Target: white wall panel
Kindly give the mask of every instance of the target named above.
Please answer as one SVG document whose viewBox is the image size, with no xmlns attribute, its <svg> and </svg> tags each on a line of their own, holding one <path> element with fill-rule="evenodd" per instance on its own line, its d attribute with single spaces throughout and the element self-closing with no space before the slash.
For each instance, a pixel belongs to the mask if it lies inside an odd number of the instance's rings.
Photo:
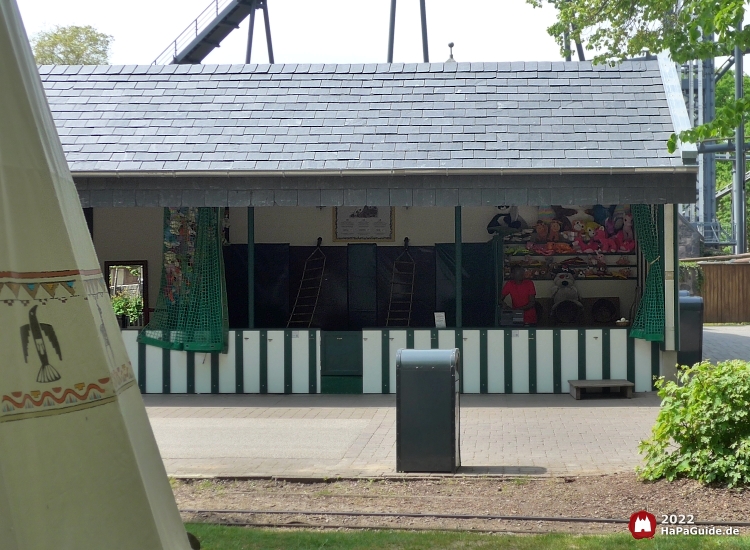
<svg viewBox="0 0 750 550">
<path fill-rule="evenodd" d="M 414 330 L 414 349 L 431 349 L 431 330 Z"/>
<path fill-rule="evenodd" d="M 646 392 L 651 391 L 652 387 L 651 352 L 652 343 L 641 339 L 635 339 L 635 348 L 634 352 L 635 358 L 635 392 Z"/>
<path fill-rule="evenodd" d="M 267 333 L 267 367 L 268 393 L 284 393 L 284 330 L 279 330 L 271 331 L 270 329 Z"/>
<path fill-rule="evenodd" d="M 382 331 L 378 330 L 365 330 L 362 335 L 363 339 L 362 345 L 363 355 L 363 393 L 382 393 Z"/>
<path fill-rule="evenodd" d="M 195 353 L 195 391 L 199 394 L 204 394 L 211 393 L 211 353 Z"/>
<path fill-rule="evenodd" d="M 553 330 L 536 330 L 536 352 L 537 364 L 536 371 L 537 393 L 554 393 L 553 358 Z"/>
<path fill-rule="evenodd" d="M 561 391 L 564 393 L 569 393 L 570 389 L 568 382 L 570 380 L 579 380 L 578 367 L 578 330 L 561 330 Z"/>
<path fill-rule="evenodd" d="M 174 394 L 183 394 L 187 393 L 187 352 L 183 351 L 172 350 L 170 354 L 170 392 Z"/>
<path fill-rule="evenodd" d="M 146 393 L 162 393 L 163 389 L 162 384 L 163 378 L 162 357 L 163 349 L 158 347 L 146 345 Z"/>
<path fill-rule="evenodd" d="M 229 340 L 228 352 L 225 354 L 219 354 L 219 393 L 236 393 L 236 370 L 235 335 L 234 331 L 229 331 Z"/>
<path fill-rule="evenodd" d="M 464 393 L 480 393 L 480 330 L 463 330 L 463 356 L 462 360 L 463 378 L 463 389 Z"/>
<path fill-rule="evenodd" d="M 603 338 L 601 329 L 586 329 L 586 380 L 599 380 L 603 379 L 602 360 Z"/>
<path fill-rule="evenodd" d="M 610 375 L 611 379 L 627 379 L 627 329 L 612 329 L 610 332 Z"/>
<path fill-rule="evenodd" d="M 292 331 L 292 393 L 309 393 L 309 331 L 305 330 Z"/>
<path fill-rule="evenodd" d="M 514 330 L 512 332 L 512 389 L 513 393 L 529 393 L 529 363 L 528 330 Z"/>
<path fill-rule="evenodd" d="M 488 393 L 505 393 L 504 382 L 504 330 L 488 330 Z"/>
<path fill-rule="evenodd" d="M 243 384 L 245 393 L 259 393 L 260 389 L 259 361 L 260 349 L 260 333 L 257 331 L 243 331 Z"/>
<path fill-rule="evenodd" d="M 438 330 L 438 349 L 455 349 L 455 330 Z"/>
<path fill-rule="evenodd" d="M 390 330 L 389 343 L 389 393 L 396 393 L 396 356 L 398 349 L 406 349 L 406 330 L 394 330 Z"/>
<path fill-rule="evenodd" d="M 138 331 L 134 330 L 122 330 L 122 336 L 127 354 L 134 372 L 136 379 L 138 378 L 138 346 L 137 339 Z"/>
</svg>

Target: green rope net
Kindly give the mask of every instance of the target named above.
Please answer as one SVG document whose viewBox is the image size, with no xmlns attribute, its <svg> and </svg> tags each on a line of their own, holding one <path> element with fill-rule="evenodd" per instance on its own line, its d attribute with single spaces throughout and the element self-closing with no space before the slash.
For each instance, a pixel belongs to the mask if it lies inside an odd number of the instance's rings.
<svg viewBox="0 0 750 550">
<path fill-rule="evenodd" d="M 656 213 L 649 205 L 631 205 L 633 216 L 635 233 L 638 237 L 639 246 L 644 255 L 647 265 L 647 273 L 644 291 L 635 316 L 630 333 L 630 337 L 659 342 L 664 341 L 665 324 L 664 285 L 661 258 L 659 254 L 659 248 Z"/>
<path fill-rule="evenodd" d="M 218 208 L 164 208 L 164 222 L 163 265 L 160 288 L 154 312 L 148 324 L 138 336 L 138 341 L 144 343 L 168 349 L 208 352 L 216 351 L 227 352 L 228 324 L 227 302 L 221 241 L 221 230 Z"/>
</svg>

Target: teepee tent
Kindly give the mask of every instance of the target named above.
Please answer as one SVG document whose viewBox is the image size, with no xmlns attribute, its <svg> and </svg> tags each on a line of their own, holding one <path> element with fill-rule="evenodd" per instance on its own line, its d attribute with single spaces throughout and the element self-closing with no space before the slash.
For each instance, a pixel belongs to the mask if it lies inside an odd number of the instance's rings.
<svg viewBox="0 0 750 550">
<path fill-rule="evenodd" d="M 0 546 L 5 550 L 69 549 L 186 550 L 190 548 L 118 328 L 72 178 L 67 167 L 15 0 L 0 1 Z"/>
</svg>

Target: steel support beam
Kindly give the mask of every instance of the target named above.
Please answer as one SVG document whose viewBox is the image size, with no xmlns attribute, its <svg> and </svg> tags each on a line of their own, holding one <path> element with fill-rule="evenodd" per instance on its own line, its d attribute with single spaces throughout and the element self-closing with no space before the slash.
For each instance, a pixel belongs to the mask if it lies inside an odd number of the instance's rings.
<svg viewBox="0 0 750 550">
<path fill-rule="evenodd" d="M 456 323 L 456 328 L 462 328 L 462 276 L 463 272 L 462 265 L 462 213 L 461 206 L 455 206 L 455 215 L 454 220 L 455 228 L 455 285 Z"/>
<path fill-rule="evenodd" d="M 733 209 L 737 243 L 735 249 L 736 254 L 746 253 L 745 200 L 745 178 L 744 131 L 744 116 L 736 128 L 735 145 L 735 169 L 733 189 Z M 743 98 L 744 93 L 743 86 L 743 53 L 738 45 L 735 49 L 735 97 L 738 101 Z"/>
<path fill-rule="evenodd" d="M 271 64 L 275 63 L 274 59 L 269 18 L 267 4 L 267 0 L 257 0 L 250 11 L 248 35 L 245 64 L 251 64 L 251 57 L 255 20 L 255 11 L 260 8 L 263 12 L 266 38 L 269 63 Z"/>
<path fill-rule="evenodd" d="M 391 0 L 389 27 L 388 51 L 387 58 L 387 63 L 393 63 L 393 55 L 394 43 L 395 27 L 396 5 L 396 0 Z"/>
<path fill-rule="evenodd" d="M 420 0 L 420 4 L 421 26 L 422 39 L 423 59 L 425 63 L 429 63 L 428 41 L 427 30 L 425 0 Z"/>
<path fill-rule="evenodd" d="M 254 316 L 255 310 L 255 301 L 254 290 L 255 282 L 254 278 L 255 268 L 255 258 L 254 211 L 254 207 L 247 207 L 247 227 L 248 277 L 248 328 L 251 329 L 255 328 Z"/>
</svg>

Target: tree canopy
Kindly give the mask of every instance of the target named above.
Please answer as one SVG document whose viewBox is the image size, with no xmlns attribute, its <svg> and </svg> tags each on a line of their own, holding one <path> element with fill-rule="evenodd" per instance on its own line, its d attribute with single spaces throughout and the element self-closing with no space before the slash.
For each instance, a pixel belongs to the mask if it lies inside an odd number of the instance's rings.
<svg viewBox="0 0 750 550">
<path fill-rule="evenodd" d="M 593 62 L 615 64 L 628 58 L 668 51 L 674 61 L 680 63 L 690 60 L 732 55 L 736 45 L 744 52 L 750 47 L 750 28 L 741 28 L 746 9 L 746 0 L 546 0 L 558 10 L 558 21 L 547 30 L 557 41 L 563 54 L 569 52 L 569 45 L 565 43 L 565 37 L 584 43 L 588 50 L 595 53 Z M 737 102 L 733 97 L 717 108 L 715 120 L 672 137 L 668 144 L 671 151 L 675 149 L 678 140 L 695 143 L 710 138 L 727 138 L 732 136 L 743 115 L 750 115 L 750 100 L 743 98 Z M 541 7 L 545 0 L 526 0 L 536 7 Z"/>
<path fill-rule="evenodd" d="M 57 26 L 50 30 L 43 31 L 34 36 L 31 41 L 33 52 L 37 63 L 41 65 L 50 64 L 79 65 L 101 65 L 108 64 L 109 60 L 110 47 L 113 41 L 113 36 L 98 32 L 93 26 Z"/>
</svg>

